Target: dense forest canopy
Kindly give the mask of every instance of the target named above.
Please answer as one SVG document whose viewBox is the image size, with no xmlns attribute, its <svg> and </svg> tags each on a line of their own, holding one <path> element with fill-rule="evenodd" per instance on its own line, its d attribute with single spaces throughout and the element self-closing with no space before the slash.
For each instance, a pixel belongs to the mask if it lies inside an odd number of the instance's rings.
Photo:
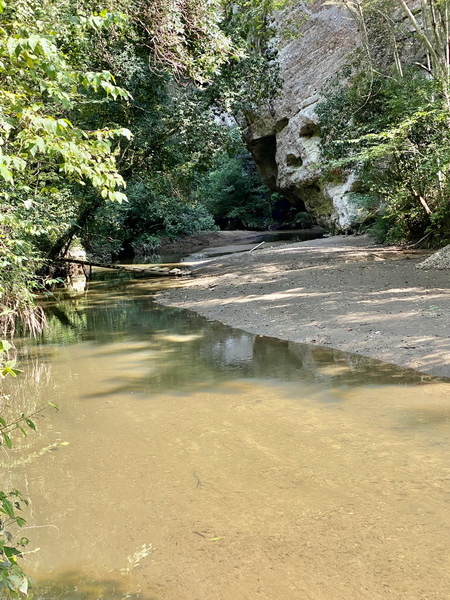
<svg viewBox="0 0 450 600">
<path fill-rule="evenodd" d="M 174 236 L 215 227 L 213 217 L 202 201 L 199 181 L 207 172 L 219 169 L 225 158 L 246 153 L 234 128 L 223 124 L 217 115 L 226 107 L 235 107 L 249 97 L 244 85 L 236 87 L 233 72 L 242 83 L 249 68 L 264 70 L 264 44 L 249 51 L 250 31 L 262 40 L 267 16 L 273 4 L 249 2 L 228 3 L 162 0 L 111 3 L 93 14 L 89 3 L 52 0 L 44 2 L 19 2 L 1 3 L 1 29 L 2 43 L 0 97 L 2 147 L 0 161 L 1 326 L 4 332 L 11 331 L 17 315 L 32 331 L 41 328 L 40 315 L 32 303 L 32 293 L 46 272 L 47 261 L 65 252 L 76 236 L 90 251 L 110 255 L 119 252 L 126 241 L 142 252 L 158 244 L 160 234 Z"/>
<path fill-rule="evenodd" d="M 93 8 L 87 0 L 0 0 L 0 329 L 3 337 L 13 334 L 18 319 L 32 333 L 40 332 L 45 319 L 34 303 L 34 294 L 55 282 L 49 266 L 76 241 L 96 257 L 111 259 L 127 248 L 137 254 L 153 252 L 163 236 L 172 238 L 221 226 L 267 229 L 275 223 L 274 212 L 280 197 L 262 183 L 244 145 L 236 123 L 254 117 L 262 107 L 266 109 L 282 87 L 274 42 L 273 13 L 292 4 L 293 0 L 112 0 Z M 410 240 L 438 244 L 450 241 L 450 59 L 449 55 L 450 7 L 449 0 L 421 0 L 415 4 L 400 0 L 334 0 L 352 16 L 361 34 L 361 47 L 344 70 L 323 89 L 323 101 L 317 110 L 320 121 L 323 177 L 332 181 L 353 170 L 359 178 L 353 197 L 365 210 L 365 226 L 386 241 Z M 9 529 L 25 524 L 19 510 L 26 503 L 17 490 L 0 495 L 0 597 L 17 599 L 27 595 L 28 581 L 17 561 L 28 540 L 20 537 L 15 545 Z M 34 429 L 33 415 L 22 415 L 8 424 L 0 415 L 0 444 L 11 446 L 10 432 Z M 16 363 L 8 358 L 9 342 L 0 341 L 0 379 L 17 375 Z M 292 222 L 309 222 L 305 215 L 283 215 Z"/>
</svg>

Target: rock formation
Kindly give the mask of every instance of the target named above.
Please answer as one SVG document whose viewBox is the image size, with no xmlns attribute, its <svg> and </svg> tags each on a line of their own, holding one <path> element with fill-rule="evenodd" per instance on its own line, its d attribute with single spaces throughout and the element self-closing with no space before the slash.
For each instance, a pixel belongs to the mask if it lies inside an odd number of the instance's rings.
<svg viewBox="0 0 450 600">
<path fill-rule="evenodd" d="M 358 32 L 348 13 L 344 8 L 319 0 L 305 8 L 300 6 L 289 14 L 289 19 L 302 23 L 296 38 L 283 44 L 279 52 L 280 77 L 283 83 L 280 95 L 273 103 L 272 111 L 250 118 L 245 133 L 245 139 L 264 180 L 270 187 L 283 193 L 293 205 L 311 213 L 321 225 L 340 232 L 349 230 L 358 218 L 357 209 L 352 206 L 349 196 L 356 182 L 352 175 L 341 181 L 326 184 L 320 180 L 320 130 L 315 109 L 321 98 L 321 90 L 325 82 L 342 68 L 358 43 Z M 306 10 L 308 19 L 303 18 Z"/>
</svg>

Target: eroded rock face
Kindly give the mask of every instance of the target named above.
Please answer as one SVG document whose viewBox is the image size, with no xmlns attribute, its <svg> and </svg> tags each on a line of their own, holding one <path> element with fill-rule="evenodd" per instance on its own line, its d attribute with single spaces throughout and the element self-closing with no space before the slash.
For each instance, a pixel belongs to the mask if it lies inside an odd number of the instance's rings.
<svg viewBox="0 0 450 600">
<path fill-rule="evenodd" d="M 279 52 L 279 61 L 283 85 L 280 95 L 274 103 L 273 110 L 251 119 L 245 132 L 245 138 L 259 168 L 264 181 L 272 188 L 282 192 L 292 204 L 313 214 L 319 223 L 335 231 L 348 231 L 359 218 L 358 210 L 352 206 L 349 195 L 353 191 L 355 184 L 353 176 L 330 183 L 321 183 L 320 178 L 320 129 L 315 109 L 321 98 L 320 92 L 326 81 L 340 70 L 358 44 L 358 32 L 347 11 L 340 7 L 326 4 L 325 0 L 319 0 L 308 7 L 308 19 L 304 18 L 306 9 L 301 7 L 289 14 L 289 19 L 303 23 L 296 39 L 285 44 Z"/>
</svg>

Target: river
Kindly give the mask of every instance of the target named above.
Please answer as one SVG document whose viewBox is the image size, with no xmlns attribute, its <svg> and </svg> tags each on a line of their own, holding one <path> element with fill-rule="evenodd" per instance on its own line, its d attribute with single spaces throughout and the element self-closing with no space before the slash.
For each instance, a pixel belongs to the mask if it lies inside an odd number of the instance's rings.
<svg viewBox="0 0 450 600">
<path fill-rule="evenodd" d="M 447 600 L 450 596 L 450 380 L 437 379 L 361 357 L 254 335 L 203 319 L 196 314 L 155 304 L 151 292 L 167 282 L 131 282 L 105 286 L 99 281 L 86 295 L 47 302 L 50 327 L 41 340 L 20 343 L 22 375 L 14 385 L 15 410 L 27 412 L 52 401 L 60 410 L 48 409 L 36 429 L 1 457 L 2 489 L 15 486 L 31 498 L 24 534 L 32 540 L 24 565 L 34 581 L 37 600 L 208 600 L 341 600 L 356 599 Z"/>
</svg>

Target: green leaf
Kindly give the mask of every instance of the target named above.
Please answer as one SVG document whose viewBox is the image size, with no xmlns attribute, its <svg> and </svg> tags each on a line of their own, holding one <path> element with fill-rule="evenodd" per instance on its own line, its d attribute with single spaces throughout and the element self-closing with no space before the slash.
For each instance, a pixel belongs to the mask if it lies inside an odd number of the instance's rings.
<svg viewBox="0 0 450 600">
<path fill-rule="evenodd" d="M 133 135 L 129 129 L 125 128 L 120 128 L 115 131 L 116 134 L 124 137 L 130 141 L 133 136 Z"/>
<path fill-rule="evenodd" d="M 127 195 L 121 192 L 116 191 L 111 193 L 110 192 L 109 197 L 110 199 L 119 203 L 126 202 L 127 200 Z"/>
<path fill-rule="evenodd" d="M 20 592 L 24 595 L 28 595 L 28 580 L 26 576 L 22 576 L 22 580 L 19 587 L 19 592 Z"/>
<path fill-rule="evenodd" d="M 0 175 L 5 181 L 13 184 L 14 182 L 13 178 L 12 173 L 4 164 L 0 164 Z"/>
<path fill-rule="evenodd" d="M 2 512 L 8 516 L 13 519 L 15 518 L 14 512 L 14 508 L 11 502 L 10 502 L 6 497 L 1 500 L 1 503 L 0 512 Z M 4 435 L 6 434 L 1 434 Z"/>
<path fill-rule="evenodd" d="M 2 432 L 1 435 L 2 436 L 7 447 L 10 449 L 12 448 L 12 443 L 10 438 L 7 433 Z"/>
<path fill-rule="evenodd" d="M 5 555 L 9 558 L 20 555 L 21 553 L 20 551 L 13 547 L 4 546 L 3 550 L 4 550 Z"/>
<path fill-rule="evenodd" d="M 5 365 L 3 368 L 3 372 L 6 376 L 8 374 L 15 378 L 17 375 L 14 369 L 9 366 Z"/>
<path fill-rule="evenodd" d="M 47 133 L 52 134 L 56 134 L 57 132 L 57 123 L 55 119 L 49 118 L 44 118 L 46 119 L 42 119 L 42 126 Z"/>
</svg>

